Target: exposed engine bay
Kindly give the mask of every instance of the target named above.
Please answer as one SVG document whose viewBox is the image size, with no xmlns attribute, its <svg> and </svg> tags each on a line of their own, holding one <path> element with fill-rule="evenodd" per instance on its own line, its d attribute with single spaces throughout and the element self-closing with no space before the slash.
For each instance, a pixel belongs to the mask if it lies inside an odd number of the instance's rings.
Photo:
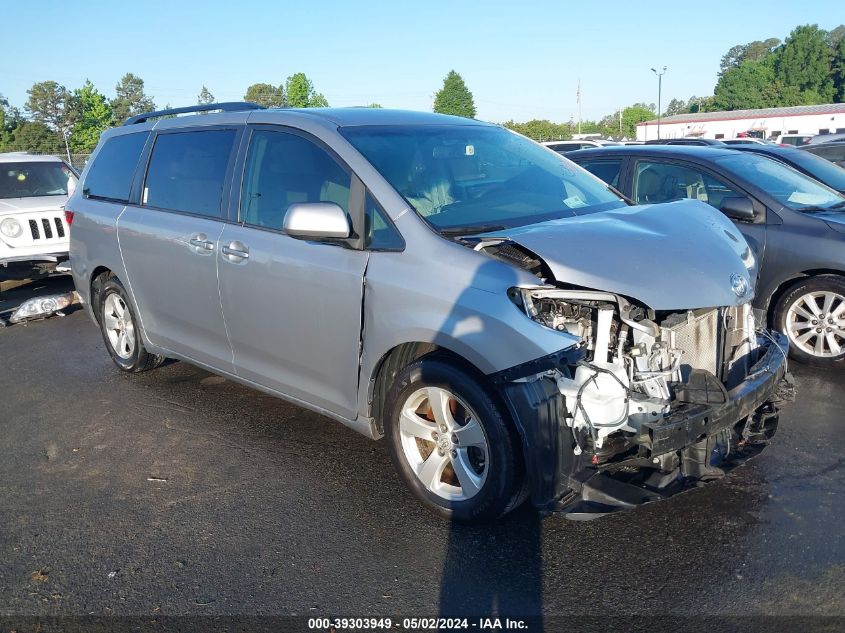
<svg viewBox="0 0 845 633">
<path fill-rule="evenodd" d="M 621 296 L 610 293 L 543 287 L 517 290 L 526 315 L 547 327 L 577 336 L 584 341 L 586 356 L 572 370 L 554 369 L 554 375 L 559 391 L 565 398 L 569 425 L 573 433 L 576 455 L 588 448 L 595 454 L 614 453 L 611 438 L 638 435 L 643 424 L 667 417 L 674 401 L 698 401 L 702 394 L 690 389 L 690 381 L 697 373 L 699 378 L 706 372 L 717 379 L 706 383 L 709 389 L 728 390 L 743 380 L 753 361 L 758 344 L 754 317 L 750 305 L 656 314 L 645 306 L 634 305 Z"/>
<path fill-rule="evenodd" d="M 605 266 L 600 275 L 586 263 L 578 239 L 563 230 L 554 237 L 525 230 L 518 242 L 505 236 L 462 239 L 465 245 L 531 273 L 539 282 L 509 289 L 509 298 L 528 319 L 580 341 L 522 370 L 502 373 L 501 388 L 525 443 L 531 494 L 539 508 L 563 512 L 570 518 L 584 519 L 672 496 L 701 482 L 719 478 L 761 451 L 777 430 L 779 403 L 793 398 L 793 383 L 787 371 L 788 344 L 781 334 L 765 329 L 752 310 L 754 264 L 735 254 L 739 267 L 724 267 L 724 285 L 710 284 L 706 289 L 688 288 L 671 270 L 659 269 L 664 286 L 646 282 L 647 263 L 640 262 L 627 274 L 622 263 L 598 258 Z M 598 283 L 607 284 L 607 290 L 594 290 Z M 689 223 L 701 219 L 691 214 Z"/>
</svg>

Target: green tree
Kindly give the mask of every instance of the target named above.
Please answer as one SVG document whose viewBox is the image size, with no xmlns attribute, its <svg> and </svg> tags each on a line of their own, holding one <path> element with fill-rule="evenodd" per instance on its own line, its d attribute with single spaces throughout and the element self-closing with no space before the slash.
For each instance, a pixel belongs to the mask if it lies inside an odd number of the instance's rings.
<svg viewBox="0 0 845 633">
<path fill-rule="evenodd" d="M 555 123 L 548 120 L 539 120 L 536 119 L 521 123 L 510 121 L 505 122 L 503 126 L 530 138 L 538 141 L 561 140 L 571 139 L 573 128 L 572 122 L 563 124 Z"/>
<path fill-rule="evenodd" d="M 215 103 L 215 97 L 208 89 L 204 84 L 198 96 L 197 105 L 209 105 Z"/>
<path fill-rule="evenodd" d="M 74 91 L 74 98 L 76 110 L 75 122 L 69 138 L 69 146 L 74 153 L 89 153 L 93 151 L 102 133 L 114 124 L 112 108 L 107 98 L 96 89 L 89 79 L 82 87 Z"/>
<path fill-rule="evenodd" d="M 131 116 L 155 110 L 153 98 L 145 94 L 143 79 L 131 73 L 126 73 L 116 86 L 116 97 L 111 103 L 115 121 L 121 123 Z"/>
<path fill-rule="evenodd" d="M 691 96 L 687 102 L 687 112 L 694 113 L 712 111 L 716 109 L 714 102 L 714 97 L 712 96 L 703 97 Z"/>
<path fill-rule="evenodd" d="M 373 108 L 380 109 L 384 107 L 381 104 L 373 102 L 366 106 L 368 108 Z"/>
<path fill-rule="evenodd" d="M 275 87 L 273 85 L 265 83 L 257 83 L 249 86 L 244 96 L 244 101 L 255 103 L 266 107 L 277 108 L 281 108 L 285 106 L 285 102 L 284 89 L 282 85 Z"/>
<path fill-rule="evenodd" d="M 845 25 L 840 25 L 835 28 L 827 33 L 827 42 L 830 48 L 835 51 L 838 47 L 843 38 L 845 38 Z"/>
<path fill-rule="evenodd" d="M 807 93 L 803 100 L 807 102 L 823 103 L 831 100 L 835 93 L 831 67 L 831 51 L 827 43 L 827 33 L 813 24 L 796 27 L 775 54 L 774 67 L 777 78 L 786 86 L 793 86 L 803 93 Z"/>
<path fill-rule="evenodd" d="M 37 122 L 24 121 L 10 132 L 4 151 L 22 151 L 38 153 L 59 154 L 66 152 L 64 140 L 60 134 L 43 123 Z"/>
<path fill-rule="evenodd" d="M 689 110 L 689 105 L 686 101 L 676 98 L 672 98 L 668 104 L 663 115 L 666 116 L 671 116 L 679 114 L 687 113 Z"/>
<path fill-rule="evenodd" d="M 742 63 L 737 67 L 729 69 L 720 77 L 714 90 L 713 105 L 717 110 L 729 110 L 774 107 L 780 105 L 777 91 L 773 90 L 775 83 L 772 64 L 764 62 L 747 61 Z"/>
<path fill-rule="evenodd" d="M 832 65 L 835 90 L 835 100 L 839 102 L 845 102 L 845 37 L 839 40 L 834 53 Z"/>
<path fill-rule="evenodd" d="M 730 69 L 738 67 L 745 61 L 762 61 L 768 57 L 776 47 L 780 45 L 780 40 L 776 38 L 771 38 L 764 40 L 758 40 L 742 45 L 735 45 L 721 58 L 719 76 L 721 76 Z"/>
<path fill-rule="evenodd" d="M 311 81 L 305 74 L 300 72 L 292 75 L 286 79 L 284 92 L 285 94 L 287 105 L 294 108 L 328 107 L 328 103 L 325 97 L 320 93 L 316 92 Z"/>
<path fill-rule="evenodd" d="M 656 115 L 656 109 L 654 104 L 637 103 L 622 110 L 622 126 L 623 136 L 630 138 L 636 138 L 636 125 L 642 122 L 654 119 Z"/>
<path fill-rule="evenodd" d="M 67 141 L 76 118 L 77 109 L 74 97 L 65 87 L 53 81 L 36 82 L 27 92 L 28 96 L 26 108 L 35 122 L 40 123 L 57 133 L 64 140 L 65 150 L 70 161 L 70 151 Z"/>
<path fill-rule="evenodd" d="M 459 74 L 451 69 L 444 80 L 443 87 L 436 93 L 433 108 L 434 112 L 472 118 L 477 114 L 472 94 Z"/>
</svg>

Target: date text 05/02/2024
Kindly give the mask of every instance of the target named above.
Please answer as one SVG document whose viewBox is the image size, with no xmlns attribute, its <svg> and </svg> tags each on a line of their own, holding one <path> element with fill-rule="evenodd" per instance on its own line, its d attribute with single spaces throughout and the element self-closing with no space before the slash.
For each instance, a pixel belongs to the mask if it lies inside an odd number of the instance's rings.
<svg viewBox="0 0 845 633">
<path fill-rule="evenodd" d="M 323 618 L 308 618 L 308 628 L 313 630 L 343 633 L 355 631 L 380 630 L 414 631 L 431 630 L 467 630 L 486 631 L 509 630 L 528 630 L 528 624 L 525 620 L 508 618 L 489 617 L 473 618 L 417 617 L 405 618 L 357 617 L 350 618 L 346 617 L 334 618 L 330 617 Z"/>
</svg>

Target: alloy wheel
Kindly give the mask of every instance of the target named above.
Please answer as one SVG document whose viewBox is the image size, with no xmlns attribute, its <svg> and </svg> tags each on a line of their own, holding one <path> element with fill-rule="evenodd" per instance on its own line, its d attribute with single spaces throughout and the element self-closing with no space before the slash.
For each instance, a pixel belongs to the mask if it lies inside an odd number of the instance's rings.
<svg viewBox="0 0 845 633">
<path fill-rule="evenodd" d="M 105 299 L 103 306 L 104 327 L 110 344 L 115 353 L 124 360 L 131 358 L 135 349 L 135 331 L 132 316 L 124 300 L 119 294 L 112 292 Z"/>
<path fill-rule="evenodd" d="M 481 490 L 487 478 L 490 452 L 487 437 L 475 413 L 459 398 L 448 390 L 437 387 L 424 387 L 410 394 L 401 408 L 399 424 L 400 438 L 404 456 L 413 471 L 429 492 L 451 501 L 464 501 L 473 497 Z"/>
<path fill-rule="evenodd" d="M 817 291 L 801 295 L 788 309 L 785 321 L 785 329 L 791 343 L 806 353 L 816 357 L 823 358 L 838 356 L 845 351 L 845 296 L 833 291 Z"/>
</svg>

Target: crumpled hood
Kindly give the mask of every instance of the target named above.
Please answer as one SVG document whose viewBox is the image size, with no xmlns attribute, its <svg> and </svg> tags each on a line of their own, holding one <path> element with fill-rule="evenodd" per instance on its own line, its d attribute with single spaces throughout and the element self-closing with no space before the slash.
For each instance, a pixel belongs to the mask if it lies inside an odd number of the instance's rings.
<svg viewBox="0 0 845 633">
<path fill-rule="evenodd" d="M 52 195 L 50 196 L 41 196 L 18 198 L 8 198 L 0 199 L 0 215 L 11 213 L 27 212 L 32 211 L 42 211 L 55 209 L 59 209 L 68 201 L 68 196 L 64 195 Z"/>
<path fill-rule="evenodd" d="M 655 310 L 680 310 L 743 304 L 752 298 L 757 275 L 756 262 L 750 271 L 745 262 L 751 263 L 748 246 L 741 233 L 723 214 L 706 204 L 695 200 L 683 200 L 669 203 L 635 206 L 556 220 L 491 233 L 484 236 L 506 237 L 532 251 L 546 262 L 558 282 L 624 295 L 639 300 Z M 748 293 L 739 298 L 731 287 L 733 274 L 741 275 L 748 284 Z"/>
</svg>

